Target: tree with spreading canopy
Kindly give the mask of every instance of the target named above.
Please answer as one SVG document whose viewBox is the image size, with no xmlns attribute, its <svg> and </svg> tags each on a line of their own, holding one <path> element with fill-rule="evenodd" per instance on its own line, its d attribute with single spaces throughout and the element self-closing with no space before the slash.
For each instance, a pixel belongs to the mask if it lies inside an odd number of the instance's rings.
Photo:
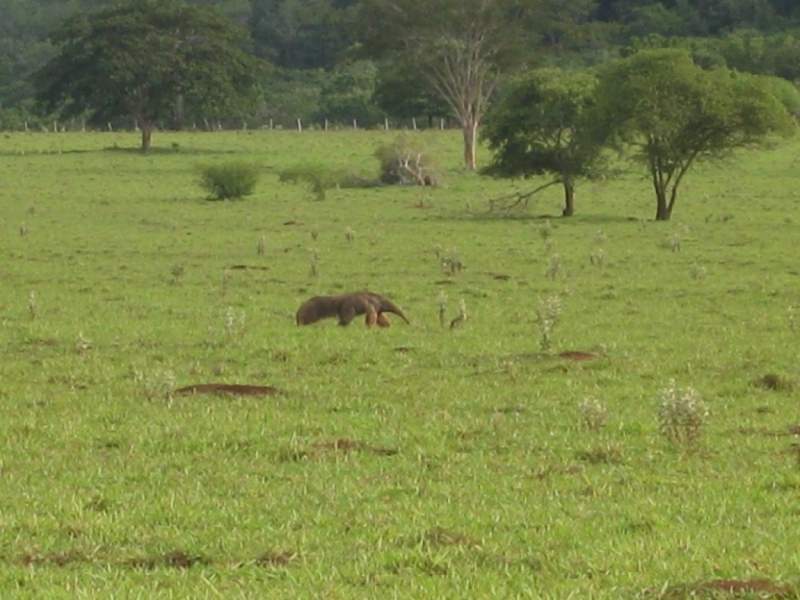
<svg viewBox="0 0 800 600">
<path fill-rule="evenodd" d="M 56 55 L 33 75 L 38 101 L 50 112 L 58 110 L 66 118 L 88 113 L 93 120 L 100 123 L 127 116 L 134 118 L 141 130 L 143 151 L 150 148 L 152 133 L 157 124 L 174 116 L 177 106 L 188 115 L 216 117 L 235 116 L 252 106 L 257 97 L 257 84 L 263 64 L 240 49 L 247 34 L 212 8 L 191 6 L 180 0 L 128 0 L 110 8 L 87 14 L 78 14 L 66 20 L 50 35 L 51 42 L 60 49 Z"/>
<path fill-rule="evenodd" d="M 607 143 L 622 150 L 630 150 L 634 159 L 645 167 L 653 185 L 657 203 L 655 220 L 665 221 L 671 218 L 681 182 L 691 167 L 698 161 L 725 157 L 734 149 L 758 144 L 771 134 L 790 135 L 797 126 L 785 105 L 779 101 L 763 81 L 725 69 L 707 71 L 695 65 L 688 51 L 677 49 L 658 49 L 642 51 L 609 64 L 601 71 L 596 92 L 592 134 L 597 143 Z"/>
<path fill-rule="evenodd" d="M 362 50 L 373 56 L 390 55 L 414 65 L 417 75 L 446 103 L 462 127 L 464 143 L 464 166 L 471 170 L 476 168 L 477 131 L 502 71 L 523 52 L 521 44 L 523 3 L 519 0 L 429 0 L 422 5 L 419 0 L 364 0 L 360 15 Z"/>
<path fill-rule="evenodd" d="M 596 78 L 588 72 L 550 68 L 531 71 L 513 81 L 504 97 L 487 112 L 481 135 L 494 153 L 492 162 L 482 171 L 496 177 L 529 177 L 543 175 L 551 176 L 548 181 L 531 192 L 513 195 L 501 208 L 508 209 L 525 205 L 528 199 L 541 190 L 552 185 L 562 184 L 566 202 L 561 215 L 570 217 L 574 212 L 575 183 L 578 178 L 592 176 L 598 169 L 602 145 L 582 134 L 587 124 L 587 115 L 592 105 Z"/>
<path fill-rule="evenodd" d="M 413 119 L 423 118 L 428 128 L 434 127 L 434 119 L 442 119 L 451 116 L 452 112 L 446 103 L 423 81 L 417 76 L 416 68 L 403 61 L 388 60 L 380 64 L 373 98 L 377 105 L 386 114 L 394 118 L 409 121 Z"/>
<path fill-rule="evenodd" d="M 285 69 L 304 69 L 331 68 L 336 65 L 340 55 L 353 43 L 353 31 L 352 22 L 358 0 L 250 0 L 249 26 L 256 54 Z"/>
</svg>

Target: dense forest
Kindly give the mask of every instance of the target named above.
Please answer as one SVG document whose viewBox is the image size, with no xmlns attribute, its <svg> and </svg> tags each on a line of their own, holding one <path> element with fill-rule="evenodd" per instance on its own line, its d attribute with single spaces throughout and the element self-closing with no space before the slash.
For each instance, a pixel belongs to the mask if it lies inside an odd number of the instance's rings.
<svg viewBox="0 0 800 600">
<path fill-rule="evenodd" d="M 388 6 L 385 0 L 186 0 L 193 5 L 211 5 L 251 34 L 246 50 L 272 65 L 263 81 L 264 101 L 258 115 L 246 115 L 255 127 L 270 122 L 287 126 L 299 119 L 309 123 L 352 123 L 353 119 L 366 126 L 382 123 L 386 116 L 394 120 L 417 119 L 426 124 L 453 116 L 450 108 L 421 84 L 405 54 L 375 51 L 375 44 L 365 43 L 372 9 Z M 517 3 L 515 18 L 521 29 L 515 53 L 515 69 L 547 65 L 567 67 L 593 66 L 643 47 L 658 46 L 687 46 L 698 64 L 705 67 L 726 66 L 747 72 L 773 74 L 797 83 L 800 79 L 800 3 L 796 0 L 529 0 Z M 0 4 L 0 128 L 19 128 L 23 122 L 46 122 L 34 104 L 30 75 L 56 53 L 47 36 L 64 18 L 78 11 L 91 11 L 117 4 L 114 0 L 3 0 Z M 447 19 L 447 11 L 437 16 L 435 3 L 419 0 L 419 12 L 431 19 Z"/>
</svg>

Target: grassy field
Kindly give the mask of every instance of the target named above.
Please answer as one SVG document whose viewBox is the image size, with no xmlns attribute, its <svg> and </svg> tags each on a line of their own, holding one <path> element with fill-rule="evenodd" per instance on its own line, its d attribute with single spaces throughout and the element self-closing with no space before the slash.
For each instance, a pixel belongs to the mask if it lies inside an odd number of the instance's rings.
<svg viewBox="0 0 800 600">
<path fill-rule="evenodd" d="M 618 598 L 759 597 L 799 597 L 800 581 L 800 396 L 795 388 L 800 330 L 800 202 L 800 144 L 737 154 L 725 165 L 699 166 L 687 177 L 671 223 L 652 223 L 656 203 L 647 181 L 636 176 L 579 187 L 572 219 L 535 217 L 561 214 L 558 190 L 534 203 L 525 219 L 486 216 L 487 200 L 528 184 L 488 180 L 461 170 L 458 132 L 418 133 L 418 140 L 438 162 L 438 188 L 333 189 L 319 202 L 305 186 L 278 182 L 279 170 L 304 162 L 369 176 L 378 168 L 371 152 L 396 134 L 380 132 L 230 132 L 210 134 L 156 134 L 154 152 L 141 155 L 134 134 L 9 134 L 0 140 L 0 344 L 0 590 L 3 598 Z M 333 320 L 298 328 L 293 313 L 307 297 L 367 288 L 386 295 L 407 311 L 410 327 L 395 317 L 391 329 L 339 328 Z M 265 171 L 255 195 L 238 202 L 207 202 L 198 183 L 197 168 L 233 158 L 256 163 Z M 709 411 L 694 440 L 672 441 L 660 431 L 659 408 L 672 380 L 680 390 L 695 389 Z M 175 394 L 178 387 L 211 382 L 273 386 L 282 393 L 264 397 Z M 446 301 L 446 319 L 456 318 L 462 300 L 470 318 L 454 330 L 440 327 L 439 304 Z M 544 349 L 542 320 L 549 306 L 559 314 Z M 464 269 L 454 274 L 443 272 L 439 256 L 457 257 Z M 558 358 L 564 352 L 592 352 L 593 360 Z"/>
</svg>

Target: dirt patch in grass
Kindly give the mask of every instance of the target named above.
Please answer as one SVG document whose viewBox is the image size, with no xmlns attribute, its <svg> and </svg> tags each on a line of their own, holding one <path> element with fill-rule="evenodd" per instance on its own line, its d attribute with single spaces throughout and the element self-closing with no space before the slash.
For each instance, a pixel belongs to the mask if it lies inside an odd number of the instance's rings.
<svg viewBox="0 0 800 600">
<path fill-rule="evenodd" d="M 580 361 L 588 361 L 600 359 L 600 355 L 590 352 L 574 350 L 570 350 L 556 354 L 552 354 L 544 352 L 524 353 L 518 354 L 511 357 L 520 360 L 553 360 Z"/>
<path fill-rule="evenodd" d="M 422 545 L 433 548 L 452 546 L 475 548 L 480 548 L 481 544 L 478 541 L 471 538 L 465 534 L 449 530 L 443 527 L 436 526 L 430 529 L 425 532 L 414 541 L 414 545 Z"/>
<path fill-rule="evenodd" d="M 581 465 L 571 464 L 569 465 L 548 465 L 540 468 L 533 472 L 533 477 L 538 480 L 544 480 L 554 475 L 566 474 L 573 475 L 582 473 L 585 468 Z"/>
<path fill-rule="evenodd" d="M 23 340 L 20 345 L 31 347 L 54 347 L 59 345 L 59 341 L 54 338 L 43 338 L 34 337 Z"/>
<path fill-rule="evenodd" d="M 795 381 L 790 378 L 780 375 L 772 373 L 768 373 L 751 381 L 750 384 L 751 386 L 767 390 L 778 391 L 792 391 L 795 387 Z"/>
<path fill-rule="evenodd" d="M 228 267 L 229 270 L 265 270 L 263 271 L 269 270 L 270 267 L 266 266 L 261 266 L 242 264 L 235 264 Z"/>
<path fill-rule="evenodd" d="M 366 452 L 382 456 L 389 456 L 397 454 L 398 450 L 394 448 L 379 447 L 360 441 L 341 438 L 334 441 L 319 442 L 313 445 L 313 449 L 321 451 L 339 451 L 347 453 L 355 451 Z"/>
<path fill-rule="evenodd" d="M 211 566 L 215 561 L 205 555 L 177 550 L 158 555 L 137 557 L 119 561 L 107 561 L 108 557 L 91 556 L 80 550 L 48 551 L 44 552 L 36 550 L 25 553 L 17 557 L 1 556 L 0 561 L 10 564 L 17 564 L 26 567 L 51 568 L 63 568 L 78 564 L 91 564 L 142 570 L 152 570 L 160 568 L 175 569 L 189 569 L 196 566 Z M 286 567 L 298 558 L 299 553 L 284 551 L 265 552 L 251 560 L 239 560 L 225 564 L 236 567 L 251 565 L 262 567 Z"/>
<path fill-rule="evenodd" d="M 344 438 L 335 440 L 317 442 L 306 448 L 298 448 L 294 447 L 281 449 L 278 453 L 278 460 L 281 462 L 296 462 L 314 459 L 337 453 L 349 454 L 353 452 L 369 453 L 380 456 L 390 456 L 398 454 L 399 450 L 395 448 L 381 447 L 377 446 L 361 441 Z"/>
<path fill-rule="evenodd" d="M 730 433 L 737 433 L 742 435 L 751 436 L 755 435 L 769 437 L 788 437 L 800 435 L 800 425 L 794 424 L 782 429 L 773 429 L 768 427 L 750 426 L 743 426 L 727 431 Z"/>
<path fill-rule="evenodd" d="M 73 564 L 91 562 L 88 556 L 81 551 L 75 550 L 65 550 L 67 551 L 44 552 L 31 552 L 23 554 L 19 559 L 19 563 L 25 566 L 40 566 L 44 567 L 48 566 L 63 567 Z"/>
<path fill-rule="evenodd" d="M 262 396 L 275 395 L 281 393 L 279 389 L 272 386 L 248 385 L 238 384 L 208 383 L 206 384 L 195 384 L 179 388 L 175 390 L 175 394 L 204 394 L 227 395 L 254 396 Z"/>
<path fill-rule="evenodd" d="M 656 596 L 658 599 L 669 600 L 696 599 L 701 598 L 712 599 L 743 598 L 780 599 L 799 598 L 800 590 L 766 580 L 731 580 L 716 580 L 673 586 Z"/>
<path fill-rule="evenodd" d="M 559 353 L 555 357 L 563 360 L 580 361 L 595 360 L 600 357 L 595 354 L 590 352 L 578 351 L 567 351 Z"/>
<path fill-rule="evenodd" d="M 211 564 L 211 560 L 203 555 L 197 554 L 191 554 L 181 551 L 172 551 L 165 554 L 156 556 L 148 557 L 135 558 L 125 561 L 123 565 L 132 568 L 150 570 L 162 567 L 180 569 L 187 569 L 197 565 L 203 566 Z"/>
<path fill-rule="evenodd" d="M 73 389 L 80 390 L 84 390 L 89 388 L 89 384 L 87 382 L 79 380 L 70 375 L 71 376 L 52 376 L 47 379 L 47 383 L 52 384 L 58 384 L 65 385 Z"/>
<path fill-rule="evenodd" d="M 575 456 L 578 460 L 592 464 L 620 464 L 622 461 L 622 455 L 620 450 L 617 446 L 610 444 L 596 446 L 587 450 L 576 451 Z"/>
<path fill-rule="evenodd" d="M 255 559 L 254 564 L 261 567 L 281 567 L 287 565 L 298 557 L 298 554 L 294 552 L 280 551 L 278 552 L 269 552 L 261 555 Z"/>
</svg>

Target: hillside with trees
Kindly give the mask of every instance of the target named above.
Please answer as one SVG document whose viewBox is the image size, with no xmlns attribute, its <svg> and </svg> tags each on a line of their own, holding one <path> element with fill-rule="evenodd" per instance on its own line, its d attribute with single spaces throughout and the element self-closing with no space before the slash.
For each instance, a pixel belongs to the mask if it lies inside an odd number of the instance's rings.
<svg viewBox="0 0 800 600">
<path fill-rule="evenodd" d="M 399 0 L 388 6 L 386 0 L 187 0 L 190 5 L 210 5 L 250 35 L 240 48 L 272 65 L 262 76 L 263 102 L 249 114 L 229 114 L 230 126 L 275 124 L 290 127 L 299 119 L 308 124 L 353 124 L 366 127 L 382 124 L 385 117 L 409 127 L 413 119 L 422 126 L 438 124 L 441 118 L 464 129 L 467 144 L 490 95 L 502 89 L 506 76 L 530 67 L 592 67 L 643 48 L 688 47 L 696 63 L 703 68 L 726 67 L 744 72 L 775 75 L 796 83 L 800 76 L 800 4 L 794 0 L 584 0 L 537 0 L 496 2 L 484 32 L 456 31 L 459 17 L 449 18 L 447 1 Z M 35 102 L 31 75 L 58 53 L 49 36 L 67 16 L 114 6 L 115 0 L 5 0 L 0 5 L 0 129 L 20 129 L 25 122 L 35 126 L 53 121 Z M 462 62 L 470 56 L 480 61 L 480 89 L 462 80 L 460 93 L 453 75 L 437 69 L 440 64 L 460 65 L 473 74 L 476 63 Z M 505 42 L 501 45 L 486 46 L 492 36 Z M 393 9 L 409 17 L 392 18 Z M 471 162 L 466 148 L 465 163 Z"/>
</svg>

